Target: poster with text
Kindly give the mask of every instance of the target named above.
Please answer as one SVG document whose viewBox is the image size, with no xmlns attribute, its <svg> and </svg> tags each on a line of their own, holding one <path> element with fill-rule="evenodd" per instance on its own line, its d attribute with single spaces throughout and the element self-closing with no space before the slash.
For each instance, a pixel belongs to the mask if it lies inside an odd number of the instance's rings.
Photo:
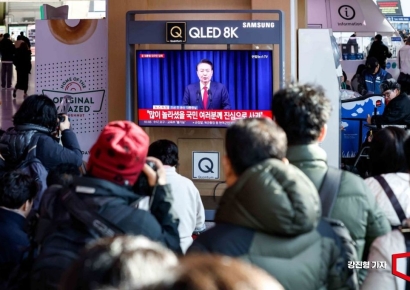
<svg viewBox="0 0 410 290">
<path fill-rule="evenodd" d="M 45 94 L 53 100 L 59 113 L 67 113 L 70 119 L 71 127 L 76 134 L 83 153 L 83 160 L 87 162 L 90 149 L 97 139 L 99 134 L 108 121 L 107 78 L 107 56 L 108 52 L 107 41 L 107 25 L 105 19 L 88 19 L 84 20 L 36 20 L 36 90 L 38 94 Z"/>
</svg>

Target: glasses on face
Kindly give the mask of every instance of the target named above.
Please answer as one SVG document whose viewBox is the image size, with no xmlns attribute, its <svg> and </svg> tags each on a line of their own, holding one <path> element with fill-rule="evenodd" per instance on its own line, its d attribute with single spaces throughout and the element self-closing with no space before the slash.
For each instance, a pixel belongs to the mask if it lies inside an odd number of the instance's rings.
<svg viewBox="0 0 410 290">
<path fill-rule="evenodd" d="M 388 90 L 390 91 L 387 91 L 382 94 L 384 97 L 384 98 L 388 98 L 392 92 L 393 91 Z"/>
</svg>

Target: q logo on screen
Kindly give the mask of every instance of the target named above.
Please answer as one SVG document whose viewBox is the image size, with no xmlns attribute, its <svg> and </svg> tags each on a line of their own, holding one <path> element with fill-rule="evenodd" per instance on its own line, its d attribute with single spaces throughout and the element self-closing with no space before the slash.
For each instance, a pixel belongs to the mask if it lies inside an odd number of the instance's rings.
<svg viewBox="0 0 410 290">
<path fill-rule="evenodd" d="M 167 22 L 166 25 L 166 42 L 173 43 L 185 43 L 186 41 L 186 22 Z"/>
</svg>

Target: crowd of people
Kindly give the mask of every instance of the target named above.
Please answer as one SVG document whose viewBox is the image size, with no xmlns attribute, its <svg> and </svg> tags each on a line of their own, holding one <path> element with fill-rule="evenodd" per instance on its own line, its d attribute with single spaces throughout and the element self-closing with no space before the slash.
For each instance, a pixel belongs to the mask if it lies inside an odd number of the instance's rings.
<svg viewBox="0 0 410 290">
<path fill-rule="evenodd" d="M 17 39 L 12 38 L 8 32 L 0 36 L 1 73 L 1 89 L 13 89 L 13 98 L 17 98 L 17 90 L 22 90 L 24 94 L 23 96 L 27 98 L 27 93 L 29 81 L 29 75 L 31 72 L 32 67 L 31 60 L 31 44 L 29 39 L 22 32 L 17 37 Z M 12 87 L 13 69 L 13 63 L 17 72 L 17 81 L 14 87 Z"/>
<path fill-rule="evenodd" d="M 368 115 L 367 119 L 367 123 L 380 126 L 388 124 L 403 125 L 410 126 L 410 99 L 407 97 L 410 92 L 410 39 L 406 39 L 406 44 L 398 51 L 398 61 L 400 74 L 396 81 L 388 71 L 386 71 L 386 59 L 392 56 L 388 48 L 382 41 L 382 36 L 378 34 L 371 45 L 365 64 L 358 65 L 356 72 L 351 80 L 348 80 L 345 72 L 343 70 L 343 76 L 341 80 L 341 89 L 348 90 L 352 90 L 357 92 L 363 96 L 383 96 L 384 98 L 386 107 L 382 115 L 372 116 Z"/>
<path fill-rule="evenodd" d="M 314 85 L 293 83 L 275 93 L 272 99 L 272 113 L 275 119 L 257 118 L 238 120 L 227 129 L 225 139 L 225 155 L 222 161 L 227 186 L 221 198 L 212 228 L 206 228 L 205 215 L 199 192 L 192 181 L 178 173 L 179 155 L 177 144 L 169 140 L 151 140 L 143 129 L 130 121 L 113 121 L 106 125 L 91 149 L 86 172 L 81 172 L 82 156 L 75 132 L 71 131 L 69 118 L 58 119 L 55 104 L 45 95 L 34 95 L 26 98 L 13 118 L 14 127 L 0 133 L 0 289 L 236 289 L 405 289 L 405 283 L 392 275 L 391 253 L 406 252 L 408 217 L 410 213 L 410 140 L 403 129 L 390 127 L 377 131 L 371 143 L 371 177 L 365 180 L 355 174 L 328 166 L 326 153 L 319 145 L 326 137 L 327 125 L 332 109 L 323 89 Z M 400 86 L 393 79 L 381 83 L 381 89 L 385 95 L 400 95 Z M 376 262 L 380 267 L 355 267 Z M 398 266 L 406 273 L 405 263 Z"/>
</svg>

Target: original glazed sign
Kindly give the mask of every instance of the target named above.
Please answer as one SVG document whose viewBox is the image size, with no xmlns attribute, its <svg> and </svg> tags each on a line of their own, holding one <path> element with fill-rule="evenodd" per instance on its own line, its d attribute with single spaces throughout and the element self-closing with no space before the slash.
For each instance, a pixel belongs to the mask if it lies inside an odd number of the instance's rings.
<svg viewBox="0 0 410 290">
<path fill-rule="evenodd" d="M 83 160 L 87 162 L 89 149 L 97 139 L 102 129 L 108 123 L 108 107 L 106 94 L 107 86 L 107 55 L 108 51 L 107 28 L 106 20 L 94 20 L 44 20 L 36 22 L 36 87 L 37 93 L 45 94 L 54 102 L 59 113 L 66 113 L 69 118 L 71 127 L 76 134 L 83 154 Z"/>
</svg>

